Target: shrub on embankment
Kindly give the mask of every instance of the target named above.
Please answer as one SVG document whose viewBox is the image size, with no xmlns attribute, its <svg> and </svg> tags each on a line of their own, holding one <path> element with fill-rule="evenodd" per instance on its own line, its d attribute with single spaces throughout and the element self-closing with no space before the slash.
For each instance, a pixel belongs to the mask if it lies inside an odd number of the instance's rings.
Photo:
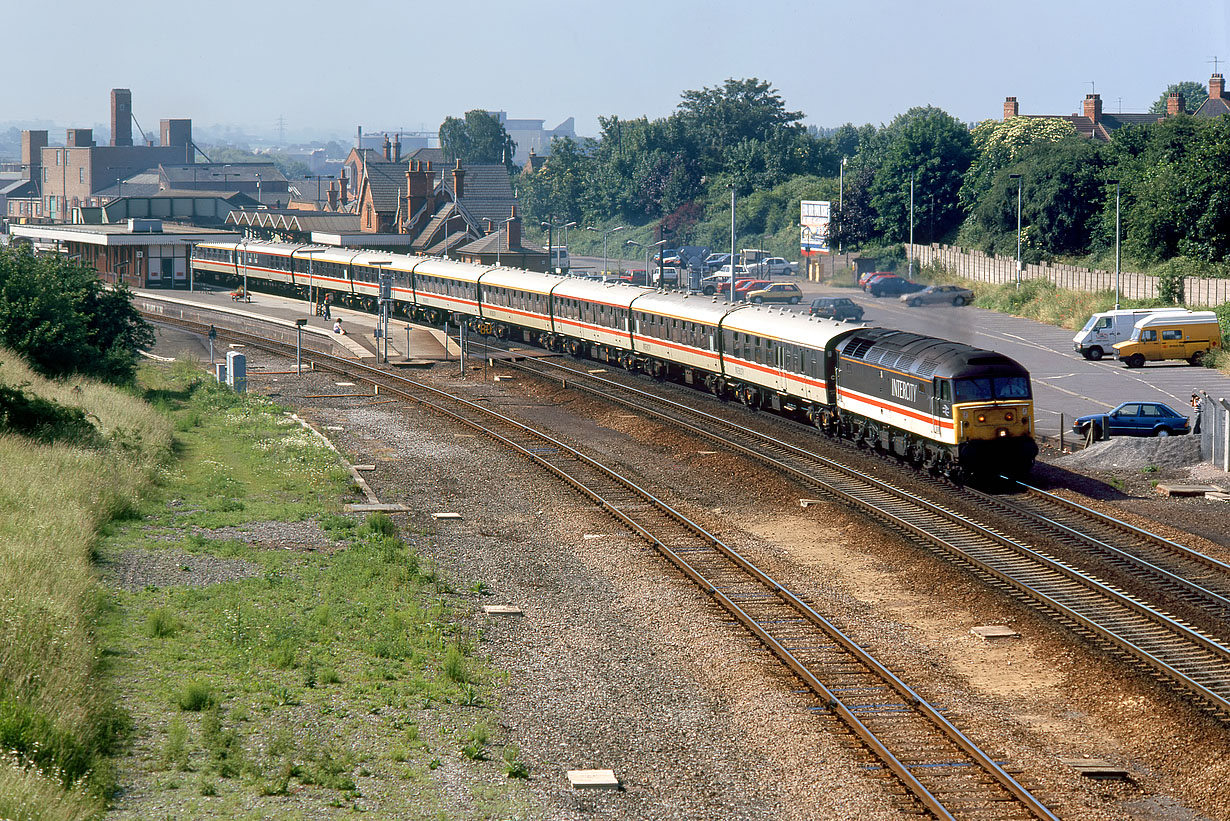
<svg viewBox="0 0 1230 821">
<path fill-rule="evenodd" d="M 105 681 L 94 629 L 104 599 L 91 559 L 100 528 L 131 510 L 171 452 L 171 424 L 142 401 L 115 388 L 80 379 L 57 382 L 38 377 L 17 355 L 0 348 L 0 387 L 4 388 L 0 419 L 0 620 L 0 818 L 83 818 L 96 814 L 112 784 L 106 754 L 126 724 Z"/>
</svg>

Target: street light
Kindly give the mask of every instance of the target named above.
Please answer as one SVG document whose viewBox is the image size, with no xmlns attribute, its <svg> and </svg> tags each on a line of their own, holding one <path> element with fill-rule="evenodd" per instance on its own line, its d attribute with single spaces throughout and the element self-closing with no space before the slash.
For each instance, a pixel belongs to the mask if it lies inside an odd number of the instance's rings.
<svg viewBox="0 0 1230 821">
<path fill-rule="evenodd" d="M 735 277 L 735 248 L 736 244 L 735 221 L 735 215 L 736 193 L 734 183 L 730 184 L 731 208 L 730 255 L 730 301 L 732 305 L 735 303 L 735 290 L 736 286 Z"/>
<path fill-rule="evenodd" d="M 642 248 L 645 254 L 644 273 L 648 284 L 649 258 L 651 249 L 656 247 L 659 248 L 665 244 L 668 240 L 662 240 L 646 245 L 630 239 L 625 244 L 636 246 Z"/>
<path fill-rule="evenodd" d="M 258 208 L 261 204 L 261 176 L 259 173 L 255 173 L 257 198 Z"/>
<path fill-rule="evenodd" d="M 1022 236 L 1021 222 L 1022 182 L 1022 174 L 1010 174 L 1009 179 L 1016 179 L 1018 184 L 1017 221 L 1017 243 L 1016 266 L 1016 289 L 1019 290 L 1021 285 L 1021 258 Z M 1116 298 L 1116 309 L 1118 306 Z"/>
<path fill-rule="evenodd" d="M 563 228 L 565 239 L 564 247 L 566 250 L 568 246 L 567 237 L 567 229 L 576 225 L 575 221 L 566 223 L 559 225 L 546 221 L 540 222 L 541 227 L 548 227 L 548 271 L 553 268 L 558 268 L 563 266 L 554 266 L 556 259 L 553 253 L 553 247 L 552 240 L 554 228 Z"/>
<path fill-rule="evenodd" d="M 914 280 L 914 240 L 913 236 L 914 230 L 914 189 L 915 175 L 912 171 L 910 181 L 909 222 L 909 250 L 908 279 Z"/>
<path fill-rule="evenodd" d="M 591 226 L 587 226 L 586 230 L 603 233 L 603 274 L 607 274 L 607 240 L 611 234 L 625 229 L 622 225 L 615 228 L 604 231 Z"/>
<path fill-rule="evenodd" d="M 1115 309 L 1120 309 L 1120 279 L 1121 275 L 1120 270 L 1120 192 L 1121 180 L 1115 180 L 1116 192 L 1116 210 L 1115 267 Z"/>
<path fill-rule="evenodd" d="M 844 222 L 844 169 L 847 165 L 848 157 L 843 156 L 839 169 L 839 223 L 842 229 L 839 235 L 839 245 L 838 254 L 842 252 L 842 244 L 844 240 L 843 234 L 845 229 Z"/>
</svg>

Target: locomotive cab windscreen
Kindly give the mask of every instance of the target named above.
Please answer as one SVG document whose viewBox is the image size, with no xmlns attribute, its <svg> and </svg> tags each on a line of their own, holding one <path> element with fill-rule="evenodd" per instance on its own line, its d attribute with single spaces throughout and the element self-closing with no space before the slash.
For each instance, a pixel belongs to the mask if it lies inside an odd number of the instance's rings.
<svg viewBox="0 0 1230 821">
<path fill-rule="evenodd" d="M 1030 382 L 1028 376 L 993 376 L 995 377 L 963 378 L 952 380 L 952 388 L 955 404 L 979 402 L 1027 400 L 1031 398 Z"/>
</svg>

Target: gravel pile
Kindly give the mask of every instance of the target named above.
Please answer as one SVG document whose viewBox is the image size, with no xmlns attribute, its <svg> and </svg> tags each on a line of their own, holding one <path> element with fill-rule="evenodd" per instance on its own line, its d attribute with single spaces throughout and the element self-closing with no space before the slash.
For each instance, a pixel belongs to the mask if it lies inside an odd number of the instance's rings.
<svg viewBox="0 0 1230 821">
<path fill-rule="evenodd" d="M 1123 470 L 1139 470 L 1147 467 L 1166 468 L 1182 468 L 1200 463 L 1200 443 L 1198 438 L 1190 435 L 1165 437 L 1115 437 L 1107 441 L 1095 443 L 1089 447 L 1058 459 L 1057 464 L 1070 469 L 1100 471 Z"/>
</svg>

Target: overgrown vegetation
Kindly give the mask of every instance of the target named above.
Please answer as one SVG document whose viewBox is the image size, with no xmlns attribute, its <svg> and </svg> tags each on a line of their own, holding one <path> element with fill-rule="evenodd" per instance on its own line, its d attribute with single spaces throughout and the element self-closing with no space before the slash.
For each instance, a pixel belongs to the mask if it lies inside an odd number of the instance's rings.
<svg viewBox="0 0 1230 821">
<path fill-rule="evenodd" d="M 432 773 L 446 760 L 507 775 L 511 785 L 491 801 L 503 818 L 521 812 L 527 798 L 517 787 L 526 764 L 488 754 L 496 735 L 488 721 L 492 676 L 477 650 L 478 637 L 458 620 L 457 606 L 463 601 L 384 513 L 361 518 L 340 512 L 354 490 L 333 453 L 268 400 L 236 395 L 182 374 L 146 368 L 141 377 L 148 395 L 176 427 L 179 459 L 139 515 L 112 528 L 99 552 L 111 562 L 130 552 L 169 551 L 185 583 L 119 592 L 105 634 L 116 655 L 115 673 L 126 685 L 139 740 L 124 774 L 192 817 L 225 817 L 254 808 L 277 815 L 284 795 L 320 808 L 358 806 L 376 777 L 380 802 L 408 795 L 425 816 L 456 816 L 456 806 Z M 278 521 L 316 522 L 329 548 L 269 549 L 243 535 Z M 206 586 L 190 586 L 203 566 L 226 579 Z"/>
<path fill-rule="evenodd" d="M 38 375 L 12 351 L 0 350 L 0 386 L 5 386 L 4 430 L 0 435 L 0 573 L 0 751 L 0 818 L 85 818 L 97 812 L 116 781 L 108 758 L 128 721 L 116 705 L 94 630 L 106 602 L 91 564 L 99 532 L 108 522 L 130 516 L 171 454 L 170 424 L 138 399 L 92 381 L 52 382 Z"/>
</svg>

